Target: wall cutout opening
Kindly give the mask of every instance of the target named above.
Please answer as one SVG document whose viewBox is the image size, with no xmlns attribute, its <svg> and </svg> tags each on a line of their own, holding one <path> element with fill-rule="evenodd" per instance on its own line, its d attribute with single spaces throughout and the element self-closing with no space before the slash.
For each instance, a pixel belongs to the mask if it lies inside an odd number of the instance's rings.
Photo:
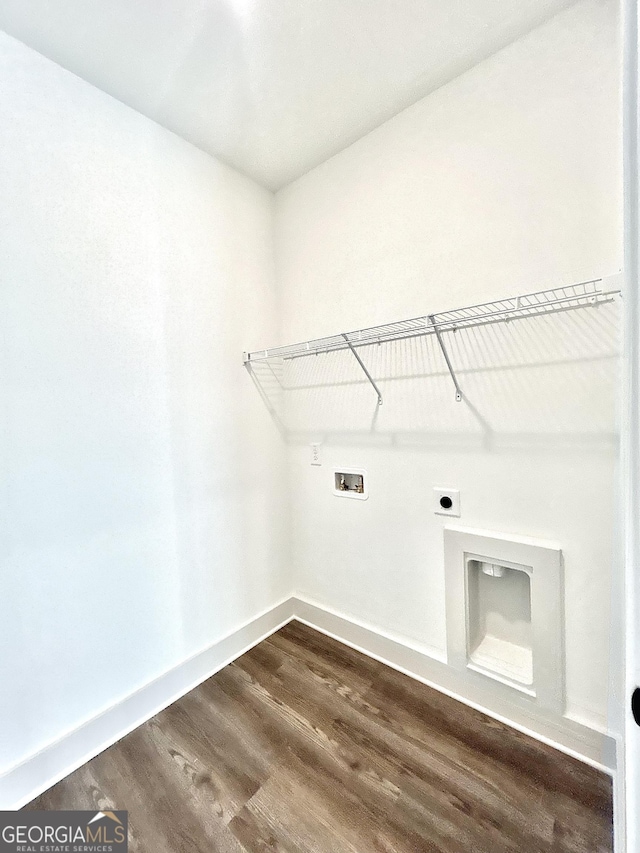
<svg viewBox="0 0 640 853">
<path fill-rule="evenodd" d="M 564 713 L 563 575 L 562 552 L 558 543 L 517 535 L 449 526 L 444 531 L 448 663 L 478 684 L 492 682 L 495 694 L 505 699 L 515 691 L 538 707 L 560 714 Z"/>
<path fill-rule="evenodd" d="M 367 500 L 368 494 L 366 472 L 364 469 L 354 468 L 346 468 L 342 467 L 333 469 L 333 490 L 335 495 L 343 497 L 349 497 L 363 500 Z"/>
<path fill-rule="evenodd" d="M 533 686 L 533 639 L 531 613 L 531 594 L 530 567 L 510 563 L 498 562 L 489 558 L 467 556 L 466 563 L 468 616 L 468 645 L 467 652 L 469 664 L 485 673 L 525 687 Z"/>
</svg>

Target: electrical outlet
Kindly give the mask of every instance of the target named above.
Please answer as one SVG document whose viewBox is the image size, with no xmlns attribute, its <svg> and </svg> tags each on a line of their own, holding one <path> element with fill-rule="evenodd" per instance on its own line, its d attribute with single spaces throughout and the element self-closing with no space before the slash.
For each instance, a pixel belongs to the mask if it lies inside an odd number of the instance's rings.
<svg viewBox="0 0 640 853">
<path fill-rule="evenodd" d="M 460 517 L 460 497 L 459 490 L 442 488 L 433 488 L 434 500 L 434 514 L 456 517 Z"/>
<path fill-rule="evenodd" d="M 313 443 L 310 445 L 311 449 L 311 460 L 310 464 L 313 466 L 322 466 L 321 453 L 321 443 Z"/>
</svg>

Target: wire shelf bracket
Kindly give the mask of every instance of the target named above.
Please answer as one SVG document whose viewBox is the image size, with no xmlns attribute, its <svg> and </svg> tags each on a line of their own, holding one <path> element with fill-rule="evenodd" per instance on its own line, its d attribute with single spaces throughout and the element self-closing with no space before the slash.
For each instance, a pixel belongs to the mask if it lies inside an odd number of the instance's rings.
<svg viewBox="0 0 640 853">
<path fill-rule="evenodd" d="M 435 315 L 430 315 L 428 319 L 433 327 L 439 345 L 446 363 L 449 372 L 455 387 L 455 398 L 457 402 L 462 402 L 462 393 L 459 384 L 440 331 L 435 320 Z"/>
<path fill-rule="evenodd" d="M 433 334 L 436 338 L 455 388 L 457 402 L 464 398 L 445 343 L 445 333 L 496 323 L 506 322 L 583 308 L 598 306 L 615 300 L 621 293 L 619 286 L 621 275 L 617 275 L 596 279 L 439 313 L 433 313 L 416 318 L 280 347 L 243 353 L 243 362 L 249 370 L 251 363 L 273 359 L 286 360 L 349 349 L 378 396 L 378 406 L 383 402 L 380 390 L 356 348 Z"/>
<path fill-rule="evenodd" d="M 347 334 L 342 334 L 350 350 L 359 364 L 368 380 L 371 384 L 376 392 L 378 399 L 378 404 L 379 406 L 383 404 L 383 399 L 380 390 L 351 342 L 350 341 Z"/>
</svg>

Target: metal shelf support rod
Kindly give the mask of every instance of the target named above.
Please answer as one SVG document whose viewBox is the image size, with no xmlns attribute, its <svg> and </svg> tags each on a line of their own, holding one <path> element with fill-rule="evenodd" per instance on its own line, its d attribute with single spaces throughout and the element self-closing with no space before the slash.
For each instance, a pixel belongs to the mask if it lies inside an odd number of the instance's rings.
<svg viewBox="0 0 640 853">
<path fill-rule="evenodd" d="M 456 401 L 459 402 L 462 400 L 462 393 L 459 385 L 443 340 L 439 329 L 435 322 L 434 316 L 430 314 L 429 319 L 434 329 L 437 340 L 443 355 L 456 390 Z"/>
<path fill-rule="evenodd" d="M 365 365 L 346 334 L 342 334 L 343 337 L 352 353 L 359 364 L 368 380 L 371 384 L 376 392 L 378 399 L 378 405 L 382 405 L 383 399 L 379 389 Z"/>
</svg>

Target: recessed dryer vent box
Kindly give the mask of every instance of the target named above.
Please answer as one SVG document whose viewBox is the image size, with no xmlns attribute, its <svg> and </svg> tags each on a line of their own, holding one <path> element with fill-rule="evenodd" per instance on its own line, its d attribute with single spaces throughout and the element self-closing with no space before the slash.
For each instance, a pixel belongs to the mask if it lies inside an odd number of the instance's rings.
<svg viewBox="0 0 640 853">
<path fill-rule="evenodd" d="M 533 689 L 533 657 L 531 611 L 531 567 L 509 562 L 488 562 L 479 555 L 466 554 L 467 624 L 467 656 L 468 664 L 484 674 L 501 677 L 507 681 Z"/>
<path fill-rule="evenodd" d="M 505 696 L 516 691 L 540 707 L 562 714 L 564 709 L 563 600 L 563 570 L 562 553 L 558 544 L 526 537 L 451 526 L 444 529 L 447 636 L 447 656 L 449 665 L 466 672 L 469 679 L 493 680 L 495 693 Z"/>
<path fill-rule="evenodd" d="M 347 497 L 362 500 L 368 499 L 368 486 L 367 473 L 364 469 L 354 468 L 337 467 L 333 469 L 333 490 L 335 495 L 341 497 Z"/>
</svg>

